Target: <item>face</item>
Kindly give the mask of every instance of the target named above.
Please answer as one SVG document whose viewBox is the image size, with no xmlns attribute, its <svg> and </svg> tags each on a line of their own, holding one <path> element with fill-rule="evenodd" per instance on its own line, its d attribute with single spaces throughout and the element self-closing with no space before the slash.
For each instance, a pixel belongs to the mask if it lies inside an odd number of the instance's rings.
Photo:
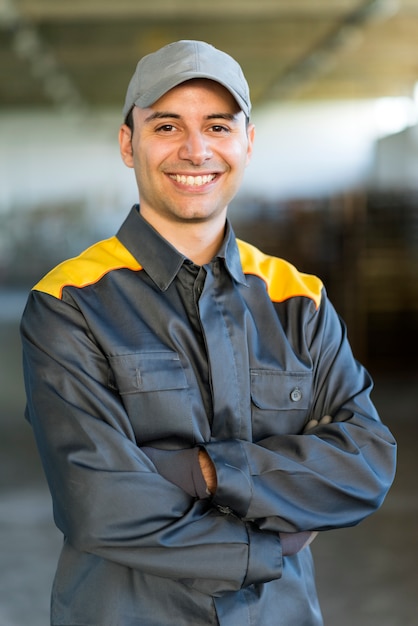
<svg viewBox="0 0 418 626">
<path fill-rule="evenodd" d="M 121 154 L 126 166 L 134 168 L 140 195 L 141 213 L 151 224 L 162 223 L 206 222 L 216 219 L 224 219 L 228 203 L 237 192 L 252 151 L 254 127 L 246 124 L 245 116 L 228 90 L 211 80 L 199 79 L 184 83 L 172 89 L 147 109 L 134 108 L 134 135 L 125 124 L 120 129 Z"/>
</svg>

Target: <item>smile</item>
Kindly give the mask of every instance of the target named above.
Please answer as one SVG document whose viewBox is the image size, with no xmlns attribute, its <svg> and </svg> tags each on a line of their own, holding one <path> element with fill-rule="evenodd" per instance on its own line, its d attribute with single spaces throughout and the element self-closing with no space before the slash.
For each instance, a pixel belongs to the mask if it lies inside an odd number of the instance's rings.
<svg viewBox="0 0 418 626">
<path fill-rule="evenodd" d="M 215 179 L 216 175 L 212 174 L 210 175 L 201 175 L 195 176 L 187 175 L 189 176 L 183 175 L 170 175 L 170 178 L 180 184 L 191 186 L 197 186 L 195 187 L 201 186 L 207 184 L 211 182 Z"/>
</svg>

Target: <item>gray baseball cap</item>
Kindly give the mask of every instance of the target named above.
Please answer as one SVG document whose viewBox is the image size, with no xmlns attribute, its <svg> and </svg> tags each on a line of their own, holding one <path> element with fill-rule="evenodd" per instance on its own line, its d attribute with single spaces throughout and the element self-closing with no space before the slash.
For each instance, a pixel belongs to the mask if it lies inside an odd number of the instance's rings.
<svg viewBox="0 0 418 626">
<path fill-rule="evenodd" d="M 170 44 L 142 58 L 137 65 L 135 72 L 128 86 L 123 112 L 124 119 L 134 105 L 143 108 L 149 107 L 172 88 L 186 81 L 196 78 L 206 78 L 219 83 L 229 90 L 246 116 L 250 117 L 251 105 L 248 85 L 240 66 L 231 56 L 207 43 L 193 40 L 182 40 Z"/>
</svg>

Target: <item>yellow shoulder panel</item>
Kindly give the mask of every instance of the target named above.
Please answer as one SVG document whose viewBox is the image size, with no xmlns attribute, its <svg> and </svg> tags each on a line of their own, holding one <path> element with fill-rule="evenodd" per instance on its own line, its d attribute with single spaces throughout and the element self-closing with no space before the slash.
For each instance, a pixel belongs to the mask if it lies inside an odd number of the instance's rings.
<svg viewBox="0 0 418 626">
<path fill-rule="evenodd" d="M 61 298 L 64 287 L 68 286 L 83 287 L 98 282 L 104 275 L 113 270 L 125 268 L 136 270 L 140 270 L 141 266 L 131 254 L 115 236 L 106 240 L 96 243 L 74 258 L 64 261 L 52 270 L 33 287 L 33 289 L 47 293 L 57 298 Z"/>
<path fill-rule="evenodd" d="M 301 296 L 310 298 L 314 301 L 317 309 L 321 300 L 321 292 L 323 285 L 322 281 L 316 276 L 307 274 L 300 273 L 292 264 L 282 259 L 264 254 L 252 245 L 237 239 L 244 274 L 252 274 L 257 276 L 265 281 L 268 293 L 272 301 L 277 302 L 281 302 L 293 297 Z"/>
</svg>

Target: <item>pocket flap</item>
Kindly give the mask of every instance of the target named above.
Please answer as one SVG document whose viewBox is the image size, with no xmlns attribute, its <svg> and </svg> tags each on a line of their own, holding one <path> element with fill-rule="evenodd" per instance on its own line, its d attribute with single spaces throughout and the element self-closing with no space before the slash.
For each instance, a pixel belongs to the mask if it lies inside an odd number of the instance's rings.
<svg viewBox="0 0 418 626">
<path fill-rule="evenodd" d="M 251 395 L 254 405 L 261 409 L 270 410 L 307 410 L 310 403 L 312 376 L 312 372 L 293 372 L 274 370 L 251 369 Z"/>
<path fill-rule="evenodd" d="M 110 357 L 110 361 L 118 391 L 122 394 L 143 392 L 160 391 L 187 388 L 187 380 L 178 355 L 174 352 L 170 351 L 161 351 L 157 352 L 145 352 L 121 355 Z"/>
</svg>

